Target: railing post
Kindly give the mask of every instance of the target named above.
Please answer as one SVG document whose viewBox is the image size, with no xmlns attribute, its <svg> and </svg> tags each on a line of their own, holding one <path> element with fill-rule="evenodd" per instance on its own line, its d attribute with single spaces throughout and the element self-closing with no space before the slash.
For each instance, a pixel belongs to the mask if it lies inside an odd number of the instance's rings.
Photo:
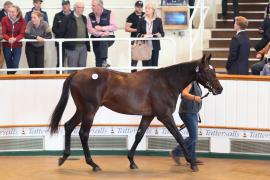
<svg viewBox="0 0 270 180">
<path fill-rule="evenodd" d="M 129 37 L 128 42 L 128 60 L 129 64 L 128 65 L 130 72 L 132 71 L 132 66 L 131 65 L 132 61 L 131 50 L 132 45 L 131 47 L 131 43 L 132 41 Z"/>
<path fill-rule="evenodd" d="M 205 1 L 203 0 L 201 0 L 200 3 L 200 22 L 201 20 L 200 24 L 201 22 L 200 31 L 201 35 L 200 37 L 200 41 L 201 49 L 203 49 L 203 36 L 205 24 L 204 21 L 204 17 L 205 3 L 204 5 Z"/>
<path fill-rule="evenodd" d="M 58 42 L 59 40 L 59 66 L 60 70 L 59 68 L 59 74 L 63 74 L 63 62 L 62 64 L 63 60 L 62 62 L 63 56 L 63 52 L 62 54 L 63 49 L 62 44 L 63 46 L 63 42 L 62 39 L 57 39 Z"/>
</svg>

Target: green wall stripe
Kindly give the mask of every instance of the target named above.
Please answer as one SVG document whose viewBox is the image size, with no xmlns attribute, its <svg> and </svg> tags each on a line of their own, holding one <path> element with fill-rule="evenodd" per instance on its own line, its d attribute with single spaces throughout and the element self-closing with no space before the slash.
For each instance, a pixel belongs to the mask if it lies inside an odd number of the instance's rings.
<svg viewBox="0 0 270 180">
<path fill-rule="evenodd" d="M 246 154 L 242 154 L 212 153 L 197 153 L 198 158 L 199 157 L 214 158 L 237 159 L 241 159 L 262 160 L 270 160 L 270 155 L 262 155 Z M 62 151 L 16 151 L 12 152 L 0 152 L 0 156 L 60 156 L 62 155 Z M 128 152 L 129 151 L 121 150 L 92 150 L 91 153 L 93 155 L 107 155 L 122 156 L 126 156 Z M 136 151 L 135 155 L 148 156 L 169 156 L 167 151 Z M 83 156 L 83 151 L 81 150 L 74 150 L 70 152 L 72 156 Z"/>
</svg>

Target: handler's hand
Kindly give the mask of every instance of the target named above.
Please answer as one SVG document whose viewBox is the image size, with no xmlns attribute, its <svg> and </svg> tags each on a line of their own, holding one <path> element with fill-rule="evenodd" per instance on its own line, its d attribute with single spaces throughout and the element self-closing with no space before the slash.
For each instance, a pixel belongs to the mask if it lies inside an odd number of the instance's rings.
<svg viewBox="0 0 270 180">
<path fill-rule="evenodd" d="M 195 102 L 200 103 L 202 102 L 202 100 L 200 96 L 195 96 L 194 99 Z"/>
</svg>

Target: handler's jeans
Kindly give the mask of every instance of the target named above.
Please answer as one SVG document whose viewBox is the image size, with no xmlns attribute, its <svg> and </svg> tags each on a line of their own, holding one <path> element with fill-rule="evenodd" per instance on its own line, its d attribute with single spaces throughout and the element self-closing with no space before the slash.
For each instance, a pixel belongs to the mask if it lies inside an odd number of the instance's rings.
<svg viewBox="0 0 270 180">
<path fill-rule="evenodd" d="M 189 134 L 189 138 L 188 136 L 184 141 L 187 148 L 191 156 L 191 159 L 196 159 L 196 154 L 195 152 L 196 148 L 196 144 L 198 137 L 198 115 L 194 113 L 182 113 L 181 112 L 180 117 L 186 126 L 187 129 Z M 179 144 L 177 147 L 176 146 L 172 152 L 175 156 L 181 156 L 183 153 L 181 148 Z"/>
</svg>

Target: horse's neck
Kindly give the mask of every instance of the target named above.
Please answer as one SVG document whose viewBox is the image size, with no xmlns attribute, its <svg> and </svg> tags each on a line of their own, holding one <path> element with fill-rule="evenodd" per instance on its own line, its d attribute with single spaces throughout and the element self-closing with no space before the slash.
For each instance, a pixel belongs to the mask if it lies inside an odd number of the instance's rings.
<svg viewBox="0 0 270 180">
<path fill-rule="evenodd" d="M 171 87 L 177 94 L 180 94 L 185 87 L 193 81 L 196 80 L 196 73 L 195 71 L 197 64 L 189 62 L 190 63 L 184 63 L 177 65 L 169 67 L 164 71 L 168 81 Z"/>
</svg>

